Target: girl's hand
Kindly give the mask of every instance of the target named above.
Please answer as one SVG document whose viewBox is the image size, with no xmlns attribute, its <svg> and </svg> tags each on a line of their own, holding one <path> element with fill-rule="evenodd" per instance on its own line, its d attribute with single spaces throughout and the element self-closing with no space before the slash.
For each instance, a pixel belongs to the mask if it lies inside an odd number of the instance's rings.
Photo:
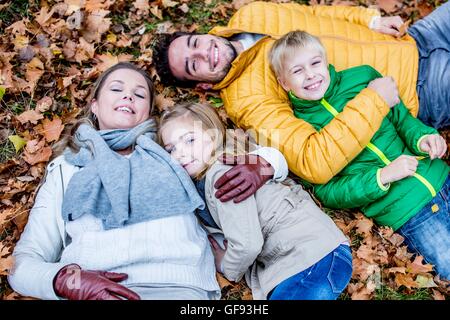
<svg viewBox="0 0 450 320">
<path fill-rule="evenodd" d="M 224 240 L 223 243 L 225 249 L 222 249 L 221 247 L 215 239 L 210 235 L 208 235 L 208 239 L 210 242 L 214 257 L 215 261 L 215 264 L 217 272 L 223 273 L 222 266 L 222 261 L 227 249 L 227 240 Z"/>
<path fill-rule="evenodd" d="M 429 154 L 430 158 L 430 159 L 441 158 L 443 157 L 447 150 L 447 144 L 444 138 L 438 134 L 431 134 L 433 135 L 429 135 L 422 139 L 419 146 L 420 150 Z"/>
<path fill-rule="evenodd" d="M 380 176 L 381 184 L 385 185 L 391 182 L 397 181 L 413 175 L 417 171 L 418 161 L 414 156 L 405 155 L 401 155 L 381 170 Z"/>
</svg>

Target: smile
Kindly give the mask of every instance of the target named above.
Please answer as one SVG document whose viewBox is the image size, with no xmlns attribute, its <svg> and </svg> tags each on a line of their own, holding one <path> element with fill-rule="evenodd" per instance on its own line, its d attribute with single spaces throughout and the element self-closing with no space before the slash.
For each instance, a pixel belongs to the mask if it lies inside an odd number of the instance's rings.
<svg viewBox="0 0 450 320">
<path fill-rule="evenodd" d="M 213 71 L 216 67 L 218 65 L 219 59 L 219 54 L 218 49 L 214 42 L 215 41 L 211 41 L 210 52 L 209 56 L 210 64 L 210 70 Z"/>
<path fill-rule="evenodd" d="M 135 114 L 134 110 L 131 107 L 127 106 L 120 106 L 116 108 L 115 107 L 115 111 L 119 111 L 128 113 Z"/>
<path fill-rule="evenodd" d="M 314 90 L 318 88 L 319 88 L 322 83 L 322 80 L 321 80 L 319 81 L 318 81 L 310 85 L 304 87 L 304 89 L 309 90 Z"/>
</svg>

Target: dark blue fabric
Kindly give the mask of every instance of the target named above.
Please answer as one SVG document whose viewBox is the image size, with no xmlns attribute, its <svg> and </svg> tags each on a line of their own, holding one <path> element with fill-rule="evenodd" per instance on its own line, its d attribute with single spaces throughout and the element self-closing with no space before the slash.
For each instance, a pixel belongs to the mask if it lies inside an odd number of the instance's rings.
<svg viewBox="0 0 450 320">
<path fill-rule="evenodd" d="M 419 20 L 409 28 L 408 33 L 414 38 L 417 43 L 419 54 L 419 66 L 417 86 L 417 90 L 419 98 L 419 111 L 418 118 L 428 125 L 432 126 L 438 129 L 443 127 L 450 126 L 450 1 L 443 4 L 423 19 Z"/>
<path fill-rule="evenodd" d="M 205 179 L 201 179 L 194 182 L 196 188 L 200 196 L 203 200 L 205 204 L 205 206 L 203 209 L 199 208 L 196 210 L 196 214 L 203 224 L 209 227 L 213 227 L 219 229 L 218 225 L 217 225 L 212 217 L 208 208 L 207 203 L 205 196 Z"/>
<path fill-rule="evenodd" d="M 350 281 L 352 273 L 352 256 L 350 246 L 342 244 L 340 246 L 309 268 L 285 280 L 275 287 L 268 296 L 268 300 L 335 300 L 343 291 Z"/>
<path fill-rule="evenodd" d="M 397 231 L 400 234 L 405 238 L 405 242 L 411 251 L 419 254 L 423 256 L 426 262 L 433 264 L 437 272 L 442 277 L 450 280 L 450 176 L 448 176 L 444 185 L 436 196 L 420 211 Z"/>
</svg>

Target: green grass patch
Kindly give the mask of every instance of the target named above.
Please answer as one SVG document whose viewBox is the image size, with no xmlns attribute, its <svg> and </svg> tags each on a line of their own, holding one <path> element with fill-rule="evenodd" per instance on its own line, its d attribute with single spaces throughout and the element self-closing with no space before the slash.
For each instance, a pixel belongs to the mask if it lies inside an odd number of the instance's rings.
<svg viewBox="0 0 450 320">
<path fill-rule="evenodd" d="M 433 300 L 431 292 L 429 289 L 422 288 L 412 293 L 407 293 L 409 294 L 404 293 L 404 290 L 400 289 L 397 291 L 385 285 L 381 285 L 379 289 L 376 289 L 374 299 L 377 300 Z"/>
</svg>

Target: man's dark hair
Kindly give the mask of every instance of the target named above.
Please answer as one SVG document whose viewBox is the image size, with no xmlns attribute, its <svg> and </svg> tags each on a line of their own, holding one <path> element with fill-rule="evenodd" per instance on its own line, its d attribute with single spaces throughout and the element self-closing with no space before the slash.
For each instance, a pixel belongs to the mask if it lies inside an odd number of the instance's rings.
<svg viewBox="0 0 450 320">
<path fill-rule="evenodd" d="M 188 80 L 176 78 L 170 70 L 168 52 L 170 44 L 176 39 L 182 36 L 189 35 L 194 35 L 198 33 L 180 32 L 176 32 L 171 34 L 166 33 L 158 34 L 153 49 L 153 63 L 159 76 L 162 83 L 167 86 L 172 85 L 180 87 L 194 87 L 199 81 Z"/>
</svg>

